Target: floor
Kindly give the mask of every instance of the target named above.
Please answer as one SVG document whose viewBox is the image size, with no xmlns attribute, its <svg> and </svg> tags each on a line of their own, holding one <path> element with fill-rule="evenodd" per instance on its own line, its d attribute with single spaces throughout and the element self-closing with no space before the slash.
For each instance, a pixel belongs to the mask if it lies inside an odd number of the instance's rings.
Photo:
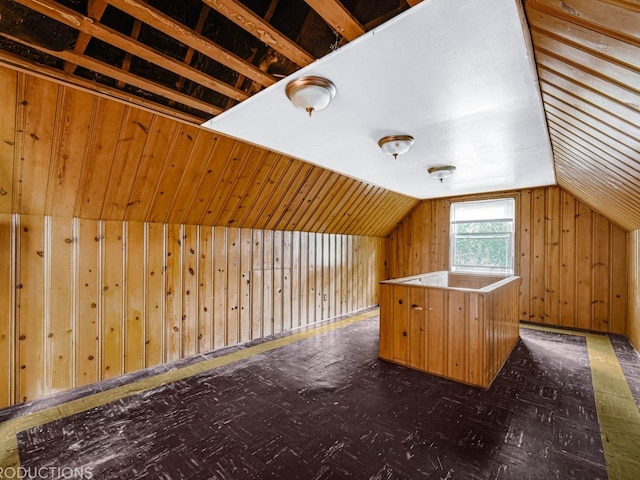
<svg viewBox="0 0 640 480">
<path fill-rule="evenodd" d="M 0 452 L 5 452 L 4 464 L 28 473 L 46 469 L 47 478 L 143 479 L 483 479 L 577 479 L 640 478 L 640 357 L 624 338 L 521 328 L 521 340 L 489 390 L 470 387 L 378 360 L 377 355 L 378 318 L 376 310 L 313 330 L 187 360 L 0 412 Z M 606 388 L 598 388 L 599 364 L 608 372 L 617 367 L 626 389 L 607 383 Z M 627 400 L 623 414 L 602 396 L 613 393 Z M 611 349 L 614 366 L 598 357 L 596 341 Z M 609 440 L 621 431 L 625 441 Z"/>
</svg>

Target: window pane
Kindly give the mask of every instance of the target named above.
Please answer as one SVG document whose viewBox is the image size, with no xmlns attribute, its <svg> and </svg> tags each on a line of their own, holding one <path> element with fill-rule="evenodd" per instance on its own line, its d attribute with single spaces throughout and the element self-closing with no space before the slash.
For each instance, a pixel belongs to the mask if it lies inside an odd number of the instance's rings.
<svg viewBox="0 0 640 480">
<path fill-rule="evenodd" d="M 504 199 L 484 201 L 453 203 L 451 206 L 451 221 L 454 222 L 481 220 L 502 219 L 514 219 L 514 213 L 515 203 L 512 198 Z"/>
<path fill-rule="evenodd" d="M 491 233 L 498 232 L 507 233 L 513 231 L 513 222 L 507 221 L 499 221 L 497 222 L 479 222 L 459 223 L 455 224 L 455 233 L 460 234 L 485 233 Z"/>
<path fill-rule="evenodd" d="M 510 237 L 457 237 L 456 240 L 454 266 L 487 267 L 491 267 L 506 268 L 510 267 Z"/>
<path fill-rule="evenodd" d="M 460 272 L 513 274 L 513 251 L 515 202 L 513 198 L 484 201 L 451 203 L 451 271 Z"/>
</svg>

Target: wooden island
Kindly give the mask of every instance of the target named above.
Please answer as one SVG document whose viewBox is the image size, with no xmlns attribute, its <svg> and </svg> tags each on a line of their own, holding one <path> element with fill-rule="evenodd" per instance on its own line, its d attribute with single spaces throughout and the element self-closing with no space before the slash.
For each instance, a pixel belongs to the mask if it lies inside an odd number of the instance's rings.
<svg viewBox="0 0 640 480">
<path fill-rule="evenodd" d="M 505 277 L 463 274 L 453 274 L 443 271 L 380 282 L 380 332 L 379 355 L 382 359 L 468 384 L 488 388 L 506 360 L 519 338 L 519 300 L 520 276 Z"/>
</svg>

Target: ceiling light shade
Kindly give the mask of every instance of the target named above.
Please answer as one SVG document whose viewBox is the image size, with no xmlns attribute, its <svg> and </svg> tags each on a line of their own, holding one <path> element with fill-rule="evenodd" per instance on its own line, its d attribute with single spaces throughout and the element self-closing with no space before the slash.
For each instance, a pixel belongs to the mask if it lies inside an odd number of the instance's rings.
<svg viewBox="0 0 640 480">
<path fill-rule="evenodd" d="M 311 116 L 313 112 L 322 110 L 328 105 L 337 92 L 335 86 L 331 81 L 321 77 L 313 76 L 307 76 L 293 80 L 287 84 L 285 92 L 290 101 L 297 107 L 303 109 Z"/>
<path fill-rule="evenodd" d="M 379 146 L 383 152 L 396 158 L 398 155 L 406 153 L 410 149 L 414 142 L 413 136 L 408 135 L 393 135 L 389 136 L 385 136 L 378 141 Z"/>
<path fill-rule="evenodd" d="M 456 167 L 447 165 L 447 166 L 432 167 L 428 169 L 428 173 L 434 178 L 441 182 L 445 179 L 450 177 L 456 169 Z"/>
</svg>

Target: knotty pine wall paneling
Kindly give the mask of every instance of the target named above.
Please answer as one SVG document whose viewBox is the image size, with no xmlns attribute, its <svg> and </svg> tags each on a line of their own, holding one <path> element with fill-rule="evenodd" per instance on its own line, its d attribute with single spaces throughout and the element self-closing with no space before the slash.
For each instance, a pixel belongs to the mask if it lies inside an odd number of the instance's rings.
<svg viewBox="0 0 640 480">
<path fill-rule="evenodd" d="M 630 279 L 629 302 L 629 318 L 627 331 L 627 335 L 637 350 L 640 350 L 640 230 L 635 230 L 629 234 L 629 275 Z"/>
<path fill-rule="evenodd" d="M 417 199 L 392 192 L 225 136 L 197 126 L 151 113 L 131 105 L 4 67 L 0 68 L 0 89 L 5 107 L 0 122 L 0 213 L 86 218 L 95 220 L 148 222 L 176 225 L 224 226 L 279 231 L 312 231 L 320 233 L 384 237 L 418 203 Z"/>
<path fill-rule="evenodd" d="M 0 405 L 5 406 L 11 404 L 15 396 L 14 390 L 16 385 L 15 376 L 16 371 L 14 359 L 15 355 L 15 309 L 14 296 L 16 292 L 15 285 L 15 266 L 14 262 L 16 257 L 14 240 L 15 236 L 13 230 L 14 226 L 11 221 L 11 214 L 0 214 Z"/>
<path fill-rule="evenodd" d="M 0 408 L 144 368 L 306 325 L 378 304 L 378 281 L 385 277 L 386 238 L 174 224 L 109 221 L 32 215 L 0 214 Z"/>
<path fill-rule="evenodd" d="M 388 238 L 388 274 L 390 279 L 434 271 L 449 269 L 449 204 L 453 201 L 467 201 L 512 196 L 516 199 L 516 243 L 515 274 L 522 276 L 520 311 L 520 319 L 531 322 L 603 332 L 625 334 L 629 306 L 627 248 L 628 233 L 559 187 L 548 187 L 501 193 L 422 201 L 396 228 Z"/>
</svg>

